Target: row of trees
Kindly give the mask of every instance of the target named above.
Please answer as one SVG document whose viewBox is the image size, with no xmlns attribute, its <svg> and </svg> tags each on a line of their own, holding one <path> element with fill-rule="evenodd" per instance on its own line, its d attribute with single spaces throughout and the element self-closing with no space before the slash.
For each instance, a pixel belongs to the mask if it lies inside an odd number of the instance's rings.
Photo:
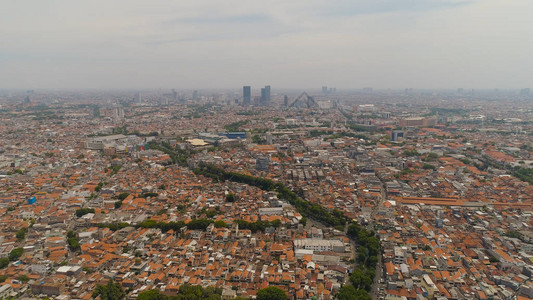
<svg viewBox="0 0 533 300">
<path fill-rule="evenodd" d="M 197 175 L 202 175 L 211 178 L 215 181 L 230 181 L 248 184 L 267 191 L 274 191 L 278 192 L 278 198 L 285 200 L 294 206 L 302 215 L 307 216 L 328 226 L 344 226 L 346 223 L 346 218 L 341 211 L 335 209 L 331 212 L 326 209 L 322 206 L 318 204 L 312 204 L 309 202 L 302 199 L 294 192 L 281 183 L 276 183 L 269 179 L 262 178 L 235 172 L 228 172 L 221 168 L 208 164 L 202 163 L 193 171 Z"/>
<path fill-rule="evenodd" d="M 372 286 L 376 272 L 375 272 L 378 261 L 378 257 L 380 249 L 380 244 L 379 240 L 375 235 L 375 231 L 369 231 L 365 228 L 353 222 L 348 228 L 348 236 L 357 243 L 357 255 L 358 267 L 354 270 L 350 276 L 350 281 L 351 285 L 346 285 L 342 287 L 338 294 L 338 298 L 344 300 L 364 300 L 371 299 L 370 293 Z"/>
<path fill-rule="evenodd" d="M 158 290 L 149 290 L 139 293 L 137 300 L 184 300 L 217 300 L 221 299 L 222 289 L 220 288 L 208 287 L 204 288 L 199 285 L 193 285 L 185 284 L 180 287 L 176 296 L 168 296 L 162 293 Z"/>
<path fill-rule="evenodd" d="M 201 219 L 194 219 L 187 223 L 182 221 L 172 222 L 158 222 L 154 220 L 149 219 L 145 220 L 137 225 L 137 227 L 144 228 L 157 228 L 164 232 L 171 230 L 178 231 L 186 225 L 188 229 L 195 230 L 205 230 L 210 224 L 215 222 L 211 219 L 203 218 Z"/>
<path fill-rule="evenodd" d="M 172 161 L 172 163 L 176 163 L 181 166 L 186 166 L 187 164 L 187 160 L 190 156 L 190 155 L 194 153 L 192 150 L 185 150 L 177 149 L 173 148 L 170 144 L 164 142 L 161 144 L 156 144 L 155 142 L 151 142 L 147 144 L 150 149 L 152 149 L 159 150 L 169 155 Z"/>
<path fill-rule="evenodd" d="M 188 229 L 195 230 L 205 230 L 213 222 L 216 228 L 226 227 L 229 225 L 222 221 L 215 221 L 211 219 L 203 218 L 201 219 L 194 219 L 187 223 L 182 221 L 172 222 L 158 222 L 154 220 L 148 219 L 136 225 L 137 228 L 155 228 L 159 229 L 163 232 L 166 232 L 170 230 L 177 232 L 186 225 Z M 253 232 L 262 231 L 269 227 L 273 227 L 277 228 L 281 226 L 281 221 L 275 220 L 271 222 L 265 221 L 248 222 L 243 220 L 234 220 L 233 223 L 238 224 L 240 229 L 248 229 Z M 99 223 L 96 227 L 103 228 L 108 228 L 114 231 L 119 230 L 132 225 L 125 223 Z"/>
<path fill-rule="evenodd" d="M 229 132 L 235 132 L 239 131 L 240 127 L 247 124 L 250 121 L 246 120 L 244 120 L 240 121 L 234 122 L 224 126 L 225 130 Z"/>
<path fill-rule="evenodd" d="M 107 284 L 103 285 L 97 285 L 97 286 L 93 292 L 92 297 L 95 298 L 100 297 L 100 299 L 105 300 L 121 300 L 126 298 L 126 293 L 120 284 L 112 280 L 110 280 Z"/>
<path fill-rule="evenodd" d="M 102 188 L 105 184 L 104 182 L 99 182 L 95 188 L 94 192 L 95 191 L 96 192 L 100 192 Z"/>
<path fill-rule="evenodd" d="M 533 184 L 533 168 L 515 167 L 511 171 L 514 176 L 523 181 L 528 183 Z"/>
<path fill-rule="evenodd" d="M 137 299 L 140 300 L 217 300 L 221 299 L 222 289 L 220 288 L 208 287 L 204 288 L 199 285 L 193 285 L 185 284 L 180 287 L 176 296 L 168 296 L 155 289 L 149 290 L 139 293 Z M 272 286 L 258 290 L 256 300 L 287 300 L 288 298 L 286 294 L 282 289 Z M 241 297 L 236 297 L 237 300 L 246 299 Z M 121 298 L 112 298 L 115 299 L 123 299 Z"/>
<path fill-rule="evenodd" d="M 187 223 L 181 221 L 173 222 L 158 222 L 151 219 L 147 219 L 134 226 L 140 228 L 155 228 L 159 229 L 163 232 L 166 232 L 170 230 L 177 232 L 186 225 L 188 229 L 195 230 L 205 230 L 211 223 L 215 223 L 219 227 L 224 227 L 227 225 L 223 222 L 216 222 L 211 219 L 204 218 L 200 219 L 194 219 Z M 103 228 L 108 228 L 113 231 L 116 231 L 133 225 L 123 222 L 121 223 L 98 223 L 96 227 Z"/>
<path fill-rule="evenodd" d="M 201 175 L 211 178 L 216 182 L 223 181 L 231 181 L 251 185 L 267 191 L 277 191 L 279 199 L 285 200 L 295 207 L 303 216 L 309 217 L 328 226 L 341 227 L 347 224 L 347 219 L 342 212 L 336 209 L 329 211 L 319 204 L 312 204 L 305 200 L 281 183 L 272 182 L 272 180 L 234 172 L 228 172 L 223 169 L 210 164 L 200 163 L 198 167 L 193 170 L 196 175 Z M 361 300 L 372 299 L 369 294 L 375 274 L 375 269 L 378 261 L 377 257 L 380 245 L 378 239 L 373 231 L 370 232 L 356 224 L 350 224 L 347 236 L 356 241 L 358 245 L 358 256 L 359 268 L 354 271 L 350 278 L 352 285 L 346 285 L 341 288 L 338 295 L 339 299 Z M 255 232 L 278 224 L 269 224 L 260 221 L 251 223 L 241 220 L 235 220 L 241 229 L 249 229 Z M 158 147 L 164 152 L 170 155 L 174 163 L 178 163 L 185 165 L 187 159 L 191 153 L 190 152 L 179 154 L 181 161 L 172 157 L 177 155 L 168 144 L 162 147 L 155 145 L 154 150 Z M 281 290 L 283 296 L 277 291 L 272 291 L 265 294 L 265 298 L 260 295 L 261 289 L 258 293 L 258 299 L 266 300 L 267 299 L 286 299 L 285 293 Z M 158 223 L 153 220 L 150 226 L 164 227 L 166 223 Z M 236 197 L 230 196 L 229 202 L 236 200 Z M 280 296 L 282 298 L 267 296 L 273 294 Z"/>
</svg>

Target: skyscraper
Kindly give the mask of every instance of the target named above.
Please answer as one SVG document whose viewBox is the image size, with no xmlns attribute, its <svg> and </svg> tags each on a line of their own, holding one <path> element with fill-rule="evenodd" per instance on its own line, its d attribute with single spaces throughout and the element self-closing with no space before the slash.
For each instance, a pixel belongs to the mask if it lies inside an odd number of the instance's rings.
<svg viewBox="0 0 533 300">
<path fill-rule="evenodd" d="M 249 86 L 243 86 L 243 105 L 246 106 L 250 105 L 251 99 L 251 87 Z"/>
<path fill-rule="evenodd" d="M 172 89 L 172 98 L 174 102 L 177 102 L 178 100 L 178 94 L 175 89 Z"/>
<path fill-rule="evenodd" d="M 261 105 L 266 106 L 267 106 L 270 104 L 271 96 L 271 87 L 269 86 L 265 86 L 265 87 L 261 89 Z"/>
<path fill-rule="evenodd" d="M 391 135 L 391 140 L 392 142 L 396 142 L 400 140 L 401 139 L 403 139 L 405 134 L 403 130 L 392 130 Z"/>
<path fill-rule="evenodd" d="M 134 103 L 138 104 L 142 103 L 142 97 L 140 92 L 137 92 L 135 95 L 134 99 Z"/>
<path fill-rule="evenodd" d="M 265 85 L 267 105 L 270 104 L 271 98 L 271 89 L 270 85 L 266 86 Z"/>
<path fill-rule="evenodd" d="M 114 113 L 115 118 L 118 119 L 124 119 L 125 114 L 124 113 L 124 108 L 122 107 L 116 107 Z"/>
</svg>

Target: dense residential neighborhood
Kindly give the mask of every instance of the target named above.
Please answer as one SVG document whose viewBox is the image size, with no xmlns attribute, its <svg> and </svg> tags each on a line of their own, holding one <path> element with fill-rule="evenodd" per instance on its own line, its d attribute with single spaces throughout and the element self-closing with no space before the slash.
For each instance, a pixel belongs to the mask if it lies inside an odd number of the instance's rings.
<svg viewBox="0 0 533 300">
<path fill-rule="evenodd" d="M 255 299 L 270 286 L 282 290 L 289 299 L 533 299 L 533 111 L 530 97 L 507 96 L 373 92 L 335 93 L 308 98 L 304 104 L 289 105 L 284 95 L 272 92 L 272 105 L 244 103 L 237 92 L 183 92 L 178 95 L 147 90 L 142 97 L 124 92 L 53 92 L 1 95 L 0 163 L 0 298 L 105 299 L 102 295 L 113 288 L 129 299 L 180 295 L 199 285 L 200 292 L 224 299 L 244 298 Z"/>
</svg>

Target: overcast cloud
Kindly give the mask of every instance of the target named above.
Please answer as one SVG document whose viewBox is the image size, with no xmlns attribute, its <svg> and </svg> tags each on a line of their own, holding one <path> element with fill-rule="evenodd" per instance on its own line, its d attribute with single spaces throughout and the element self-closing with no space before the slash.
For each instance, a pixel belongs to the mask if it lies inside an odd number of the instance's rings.
<svg viewBox="0 0 533 300">
<path fill-rule="evenodd" d="M 325 85 L 341 88 L 357 88 L 369 86 L 376 88 L 520 88 L 533 86 L 533 1 L 527 0 L 290 0 L 255 1 L 217 0 L 178 1 L 114 0 L 98 1 L 0 0 L 0 88 L 235 88 L 243 85 L 304 88 Z"/>
</svg>

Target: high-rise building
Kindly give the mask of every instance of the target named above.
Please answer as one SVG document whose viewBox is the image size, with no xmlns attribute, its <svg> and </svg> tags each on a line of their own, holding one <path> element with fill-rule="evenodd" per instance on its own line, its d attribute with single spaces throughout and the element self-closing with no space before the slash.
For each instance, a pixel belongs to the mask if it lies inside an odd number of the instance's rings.
<svg viewBox="0 0 533 300">
<path fill-rule="evenodd" d="M 178 94 L 175 89 L 172 89 L 172 98 L 174 102 L 177 102 L 178 100 Z"/>
<path fill-rule="evenodd" d="M 324 94 L 328 94 L 328 87 L 326 86 L 322 86 L 322 93 Z"/>
<path fill-rule="evenodd" d="M 273 135 L 269 132 L 267 132 L 266 137 L 266 141 L 268 145 L 272 145 L 273 139 Z"/>
<path fill-rule="evenodd" d="M 122 107 L 116 107 L 114 113 L 114 117 L 117 119 L 124 119 L 125 114 L 124 113 L 124 108 Z"/>
<path fill-rule="evenodd" d="M 266 86 L 265 85 L 266 94 L 267 104 L 270 104 L 271 98 L 271 89 L 270 85 Z"/>
<path fill-rule="evenodd" d="M 271 96 L 271 87 L 269 86 L 265 86 L 265 87 L 261 89 L 261 105 L 266 106 L 267 106 L 270 104 Z"/>
<path fill-rule="evenodd" d="M 404 131 L 400 130 L 392 130 L 391 135 L 391 140 L 392 142 L 396 142 L 400 140 L 401 139 L 403 139 L 405 134 Z"/>
<path fill-rule="evenodd" d="M 134 102 L 138 104 L 142 103 L 142 96 L 140 92 L 137 92 L 134 99 Z"/>
<path fill-rule="evenodd" d="M 289 100 L 287 95 L 285 95 L 284 98 L 284 107 L 288 107 L 289 103 L 288 104 Z"/>
<path fill-rule="evenodd" d="M 251 87 L 249 86 L 243 86 L 243 105 L 246 106 L 250 105 L 251 101 Z"/>
</svg>

